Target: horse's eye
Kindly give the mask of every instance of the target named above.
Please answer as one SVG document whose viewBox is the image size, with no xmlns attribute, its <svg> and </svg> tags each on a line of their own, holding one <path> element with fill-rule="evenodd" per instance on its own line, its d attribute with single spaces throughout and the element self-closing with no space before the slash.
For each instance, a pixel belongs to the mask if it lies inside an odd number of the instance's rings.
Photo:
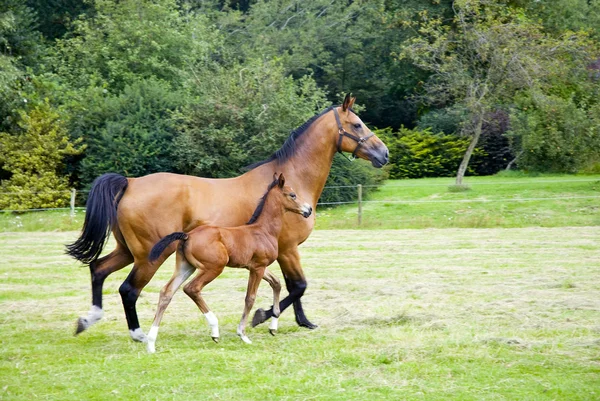
<svg viewBox="0 0 600 401">
<path fill-rule="evenodd" d="M 359 123 L 355 123 L 354 126 L 354 128 L 359 129 L 363 126 Z"/>
<path fill-rule="evenodd" d="M 294 193 L 290 193 L 290 195 L 291 199 L 295 200 L 296 198 L 296 194 Z"/>
</svg>

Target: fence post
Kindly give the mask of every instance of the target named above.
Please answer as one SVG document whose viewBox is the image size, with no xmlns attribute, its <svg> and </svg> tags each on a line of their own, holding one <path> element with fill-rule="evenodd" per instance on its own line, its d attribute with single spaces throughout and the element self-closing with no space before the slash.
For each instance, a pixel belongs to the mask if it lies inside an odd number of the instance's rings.
<svg viewBox="0 0 600 401">
<path fill-rule="evenodd" d="M 362 223 L 362 185 L 360 184 L 357 185 L 358 197 L 358 225 L 360 226 Z"/>
<path fill-rule="evenodd" d="M 76 189 L 73 188 L 71 191 L 70 206 L 70 217 L 73 218 L 75 214 L 75 205 Z"/>
</svg>

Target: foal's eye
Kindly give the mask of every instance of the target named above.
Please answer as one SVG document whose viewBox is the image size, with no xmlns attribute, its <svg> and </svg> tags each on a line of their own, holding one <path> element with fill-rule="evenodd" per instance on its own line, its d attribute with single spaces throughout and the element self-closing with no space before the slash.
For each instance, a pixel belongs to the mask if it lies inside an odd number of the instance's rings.
<svg viewBox="0 0 600 401">
<path fill-rule="evenodd" d="M 290 195 L 291 199 L 295 200 L 296 198 L 296 194 L 294 193 L 290 193 Z"/>
<path fill-rule="evenodd" d="M 359 123 L 355 123 L 353 126 L 355 127 L 353 128 L 359 129 L 363 126 Z"/>
</svg>

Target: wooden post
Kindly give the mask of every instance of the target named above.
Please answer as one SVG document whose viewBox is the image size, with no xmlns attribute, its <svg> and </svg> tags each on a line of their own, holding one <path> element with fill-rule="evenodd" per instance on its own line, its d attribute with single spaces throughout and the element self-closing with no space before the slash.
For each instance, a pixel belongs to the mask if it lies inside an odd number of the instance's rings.
<svg viewBox="0 0 600 401">
<path fill-rule="evenodd" d="M 71 191 L 70 206 L 70 217 L 73 218 L 75 214 L 75 203 L 76 193 L 76 189 L 73 188 Z"/>
<path fill-rule="evenodd" d="M 360 226 L 362 223 L 362 185 L 360 184 L 357 185 L 358 197 L 358 225 Z"/>
</svg>

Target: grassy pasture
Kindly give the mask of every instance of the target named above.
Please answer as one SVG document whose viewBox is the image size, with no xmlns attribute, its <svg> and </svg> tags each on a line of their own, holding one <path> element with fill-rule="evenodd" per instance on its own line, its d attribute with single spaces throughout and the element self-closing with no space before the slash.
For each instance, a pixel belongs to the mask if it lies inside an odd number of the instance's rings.
<svg viewBox="0 0 600 401">
<path fill-rule="evenodd" d="M 600 225 L 600 175 L 548 175 L 530 176 L 515 174 L 500 174 L 495 176 L 477 177 L 468 177 L 466 181 L 470 189 L 463 192 L 453 192 L 448 189 L 454 182 L 454 178 L 438 178 L 411 180 L 389 180 L 363 204 L 363 228 L 378 229 L 433 228 L 455 227 L 460 228 L 530 227 L 539 226 L 547 227 Z M 319 207 L 318 212 L 317 228 L 332 229 L 357 228 L 357 204 L 338 207 Z M 356 188 L 346 188 L 352 192 L 356 192 Z"/>
<path fill-rule="evenodd" d="M 88 312 L 90 292 L 88 271 L 63 255 L 63 244 L 76 238 L 77 232 L 0 233 L 0 400 L 40 399 L 45 400 L 187 400 L 191 399 L 232 400 L 592 400 L 600 397 L 600 227 L 386 230 L 316 230 L 301 250 L 309 285 L 304 301 L 308 316 L 321 327 L 313 331 L 297 328 L 289 311 L 282 315 L 279 334 L 271 338 L 265 325 L 249 330 L 253 345 L 244 345 L 234 334 L 241 313 L 247 274 L 230 268 L 205 290 L 207 301 L 220 319 L 222 342 L 213 344 L 205 321 L 185 294 L 178 292 L 165 316 L 154 356 L 146 353 L 144 345 L 130 342 L 117 288 L 129 269 L 112 275 L 105 284 L 105 319 L 78 337 L 72 335 L 77 316 Z M 143 329 L 149 329 L 160 289 L 173 271 L 169 260 L 149 285 L 137 304 Z M 257 306 L 269 305 L 269 286 L 262 284 Z"/>
<path fill-rule="evenodd" d="M 389 180 L 363 204 L 363 228 L 372 229 L 440 228 L 454 227 L 459 228 L 529 227 L 538 226 L 552 227 L 600 225 L 600 175 L 548 175 L 530 176 L 519 174 L 500 174 L 495 176 L 479 177 L 466 177 L 470 190 L 463 192 L 452 192 L 448 189 L 454 182 L 454 178 L 441 178 L 406 180 Z M 31 212 L 19 214 L 0 213 L 0 232 L 55 231 L 81 230 L 85 211 L 78 209 L 72 218 L 68 210 L 55 211 Z M 357 228 L 357 204 L 337 207 L 323 206 L 318 207 L 317 229 L 348 229 Z M 356 196 L 356 187 L 344 188 Z"/>
</svg>

